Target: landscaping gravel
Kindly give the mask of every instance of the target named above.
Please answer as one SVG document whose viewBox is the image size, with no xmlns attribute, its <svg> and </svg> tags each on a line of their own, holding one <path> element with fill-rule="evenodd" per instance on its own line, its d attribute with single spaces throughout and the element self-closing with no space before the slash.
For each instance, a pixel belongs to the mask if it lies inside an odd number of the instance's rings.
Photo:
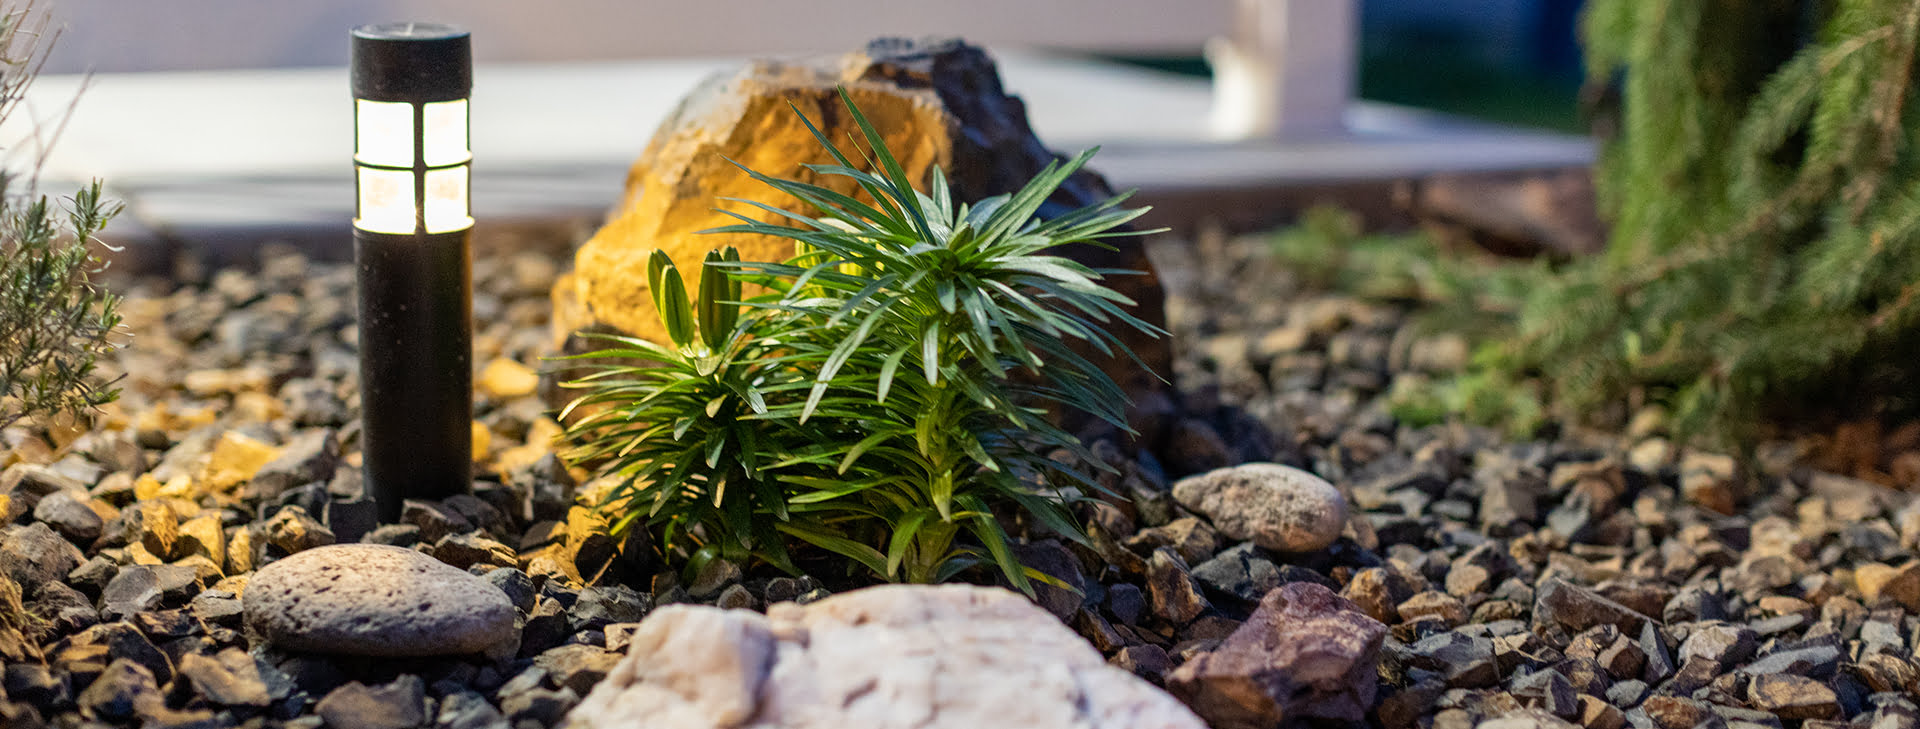
<svg viewBox="0 0 1920 729">
<path fill-rule="evenodd" d="M 1207 237 L 1160 251 L 1181 397 L 1135 407 L 1138 439 L 1090 431 L 1091 447 L 1119 467 L 1084 513 L 1093 529 L 1086 545 L 1031 531 L 1022 557 L 1080 592 L 1042 588 L 1038 601 L 1119 667 L 1173 690 L 1218 728 L 1356 717 L 1381 727 L 1920 727 L 1920 507 L 1912 495 L 1780 459 L 1746 474 L 1728 457 L 1677 446 L 1654 424 L 1617 435 L 1568 431 L 1556 440 L 1514 441 L 1480 428 L 1399 424 L 1383 404 L 1396 379 L 1460 368 L 1468 350 L 1455 334 L 1418 332 L 1405 307 L 1298 290 L 1255 241 Z M 89 431 L 5 429 L 0 475 L 0 726 L 554 727 L 625 653 L 638 623 L 663 604 L 696 603 L 760 610 L 782 601 L 808 603 L 867 583 L 838 571 L 795 577 L 719 561 L 683 577 L 643 537 L 611 538 L 605 519 L 573 498 L 594 491 L 552 453 L 551 382 L 541 380 L 554 262 L 536 254 L 475 261 L 476 481 L 471 495 L 408 503 L 400 524 L 377 525 L 359 486 L 358 397 L 351 268 L 268 247 L 258 269 L 133 286 L 124 311 L 135 341 L 112 364 L 126 393 Z M 250 582 L 278 562 L 337 544 L 390 545 L 478 578 L 459 587 L 512 607 L 511 626 L 455 656 L 386 657 L 293 651 L 249 630 Z M 1174 485 L 1246 463 L 1313 487 L 1316 501 L 1186 498 Z M 1220 696 L 1265 698 L 1229 711 Z"/>
</svg>

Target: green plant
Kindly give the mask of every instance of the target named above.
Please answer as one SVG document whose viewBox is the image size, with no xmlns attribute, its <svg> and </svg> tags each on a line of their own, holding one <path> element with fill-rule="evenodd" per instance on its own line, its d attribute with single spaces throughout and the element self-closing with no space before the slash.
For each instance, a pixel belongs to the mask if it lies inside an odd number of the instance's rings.
<svg viewBox="0 0 1920 729">
<path fill-rule="evenodd" d="M 1920 200 L 1920 112 L 1913 75 L 1920 41 L 1920 5 L 1906 0 L 1790 0 L 1679 2 L 1668 0 L 1596 0 L 1588 5 L 1585 27 L 1591 82 L 1619 86 L 1622 105 L 1617 134 L 1606 140 L 1596 171 L 1601 208 L 1614 222 L 1606 256 L 1548 268 L 1485 267 L 1461 277 L 1429 264 L 1397 266 L 1421 279 L 1422 297 L 1450 300 L 1454 317 L 1477 319 L 1483 338 L 1472 372 L 1439 400 L 1408 399 L 1410 411 L 1431 413 L 1436 403 L 1536 383 L 1558 418 L 1618 425 L 1636 403 L 1657 403 L 1668 409 L 1675 434 L 1742 449 L 1786 427 L 1817 428 L 1842 420 L 1920 415 L 1914 385 L 1920 378 Z"/>
<path fill-rule="evenodd" d="M 120 322 L 117 297 L 96 286 L 90 277 L 103 266 L 87 249 L 94 236 L 122 208 L 116 203 L 103 202 L 98 181 L 74 195 L 63 219 L 45 197 L 15 190 L 15 177 L 0 172 L 0 428 L 27 418 L 76 417 L 117 397 L 118 391 L 96 377 L 96 358 L 113 350 Z M 0 120 L 17 107 L 37 73 L 43 20 L 24 10 L 0 10 Z"/>
<path fill-rule="evenodd" d="M 623 346 L 584 357 L 645 360 L 642 366 L 613 363 L 574 385 L 590 389 L 576 404 L 604 408 L 573 426 L 580 459 L 613 456 L 607 467 L 621 479 L 605 503 L 630 510 L 622 525 L 646 518 L 670 544 L 676 539 L 727 554 L 753 554 L 790 567 L 773 531 L 847 558 L 884 579 L 935 583 L 987 561 L 1023 591 L 1037 573 L 1021 567 L 994 510 L 1008 507 L 1060 535 L 1084 539 L 1068 507 L 1077 487 L 1098 488 L 1088 475 L 1047 455 L 1063 450 L 1098 468 L 1106 466 L 1046 416 L 1051 407 L 1080 410 L 1122 427 L 1124 395 L 1101 370 L 1066 346 L 1077 339 L 1106 354 L 1131 354 L 1106 326 L 1152 327 L 1124 311 L 1132 302 L 1098 283 L 1112 273 L 1046 253 L 1061 246 L 1138 233 L 1117 229 L 1146 211 L 1120 208 L 1124 195 L 1044 221 L 1034 217 L 1043 202 L 1093 154 L 1050 165 L 1016 193 L 967 204 L 954 201 L 941 170 L 933 169 L 927 192 L 917 191 L 880 136 L 842 91 L 842 99 L 864 136 L 863 168 L 803 117 L 835 164 L 807 166 L 818 175 L 851 179 L 865 200 L 811 184 L 745 171 L 770 187 L 807 203 L 810 215 L 741 200 L 793 224 L 752 220 L 717 230 L 793 239 L 797 256 L 785 262 L 741 262 L 710 255 L 695 300 L 687 301 L 669 260 L 656 256 L 654 294 L 674 348 L 621 339 Z M 735 308 L 742 282 L 771 292 Z"/>
</svg>

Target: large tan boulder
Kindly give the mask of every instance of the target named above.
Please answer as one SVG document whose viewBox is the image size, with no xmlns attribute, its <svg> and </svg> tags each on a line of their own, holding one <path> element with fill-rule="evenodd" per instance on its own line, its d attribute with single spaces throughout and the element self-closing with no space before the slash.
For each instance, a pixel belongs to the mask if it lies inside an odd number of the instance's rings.
<svg viewBox="0 0 1920 729">
<path fill-rule="evenodd" d="M 798 62 L 755 61 L 736 73 L 713 77 L 694 90 L 664 122 L 629 173 L 624 197 L 606 225 L 578 250 L 574 272 L 558 280 L 553 291 L 556 346 L 581 330 L 614 330 L 658 341 L 665 340 L 645 285 L 646 260 L 655 248 L 666 250 L 684 268 L 694 265 L 709 249 L 737 245 L 744 260 L 783 260 L 793 254 L 789 241 L 727 234 L 699 235 L 700 231 L 737 222 L 718 211 L 728 210 L 766 221 L 774 215 L 724 198 L 745 198 L 792 210 L 805 210 L 801 202 L 751 179 L 728 159 L 769 175 L 802 179 L 852 193 L 855 187 L 844 178 L 815 176 L 800 165 L 832 162 L 793 111 L 796 107 L 837 142 L 860 133 L 837 97 L 835 87 L 844 84 L 912 178 L 923 184 L 934 164 L 946 170 L 956 199 L 971 201 L 1016 190 L 1056 156 L 1033 135 L 1020 99 L 1005 94 L 992 61 L 981 49 L 955 41 L 876 41 L 865 52 Z M 1156 325 L 1164 325 L 1163 296 L 1139 240 L 1117 240 L 1118 252 L 1089 245 L 1074 245 L 1061 253 L 1094 266 L 1144 271 L 1146 275 L 1115 278 L 1109 283 L 1140 303 L 1134 314 Z M 1041 215 L 1060 212 L 1104 199 L 1113 192 L 1098 174 L 1084 170 L 1064 184 Z M 1127 340 L 1156 373 L 1169 374 L 1172 361 L 1167 341 L 1126 333 Z M 1124 359 L 1107 368 L 1123 386 L 1136 393 L 1159 387 L 1160 382 Z"/>
<path fill-rule="evenodd" d="M 689 605 L 669 605 L 646 617 L 631 638 L 629 653 L 565 720 L 567 729 L 787 729 L 838 727 L 938 729 L 1203 729 L 1202 721 L 1176 699 L 1134 675 L 1105 663 L 1098 652 L 1055 618 L 1020 595 L 1002 589 L 960 585 L 930 587 L 893 585 L 848 592 L 805 606 L 785 602 L 771 607 L 767 614 Z"/>
</svg>

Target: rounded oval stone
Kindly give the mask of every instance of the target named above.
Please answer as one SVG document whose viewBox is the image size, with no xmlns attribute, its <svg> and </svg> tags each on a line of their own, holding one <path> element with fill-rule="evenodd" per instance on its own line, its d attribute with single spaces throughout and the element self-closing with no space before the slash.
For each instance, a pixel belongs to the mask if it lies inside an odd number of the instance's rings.
<svg viewBox="0 0 1920 729">
<path fill-rule="evenodd" d="M 1345 499 L 1334 485 L 1308 471 L 1272 463 L 1249 463 L 1182 479 L 1172 487 L 1173 498 L 1184 507 L 1208 517 L 1221 533 L 1234 540 L 1250 540 L 1264 548 L 1286 552 L 1307 552 L 1323 549 L 1337 540 L 1345 525 L 1347 514 Z"/>
<path fill-rule="evenodd" d="M 477 653 L 510 637 L 514 629 L 515 611 L 507 595 L 487 581 L 410 549 L 376 544 L 346 544 L 311 548 L 260 568 L 250 580 L 242 596 L 245 624 L 275 645 L 292 650 L 368 656 L 423 656 Z"/>
</svg>

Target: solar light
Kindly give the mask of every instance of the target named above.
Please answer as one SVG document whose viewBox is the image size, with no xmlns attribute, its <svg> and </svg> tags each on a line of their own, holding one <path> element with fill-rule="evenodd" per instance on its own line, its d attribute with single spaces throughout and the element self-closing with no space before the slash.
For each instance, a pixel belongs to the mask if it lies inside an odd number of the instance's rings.
<svg viewBox="0 0 1920 729">
<path fill-rule="evenodd" d="M 383 522 L 398 521 L 404 499 L 436 499 L 471 489 L 471 370 L 470 149 L 468 137 L 468 99 L 471 88 L 471 57 L 468 32 L 451 26 L 423 23 L 389 23 L 358 27 L 351 32 L 351 72 L 355 111 L 356 216 L 353 221 L 359 302 L 363 476 Z"/>
</svg>

